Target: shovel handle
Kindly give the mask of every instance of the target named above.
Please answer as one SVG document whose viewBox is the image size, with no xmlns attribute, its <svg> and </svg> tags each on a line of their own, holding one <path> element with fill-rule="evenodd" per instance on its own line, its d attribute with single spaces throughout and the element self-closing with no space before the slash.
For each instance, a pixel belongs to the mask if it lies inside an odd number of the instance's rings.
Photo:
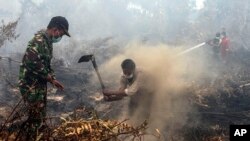
<svg viewBox="0 0 250 141">
<path fill-rule="evenodd" d="M 94 58 L 91 60 L 93 65 L 98 77 L 100 83 L 103 91 L 105 88 L 104 84 L 102 80 L 97 66 L 96 63 L 95 59 Z"/>
</svg>

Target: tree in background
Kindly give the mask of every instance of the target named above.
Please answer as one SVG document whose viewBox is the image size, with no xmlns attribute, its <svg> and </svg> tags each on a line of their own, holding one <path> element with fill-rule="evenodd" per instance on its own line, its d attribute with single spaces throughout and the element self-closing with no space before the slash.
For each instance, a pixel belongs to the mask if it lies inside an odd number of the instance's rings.
<svg viewBox="0 0 250 141">
<path fill-rule="evenodd" d="M 18 36 L 19 38 L 19 34 L 16 33 L 16 29 L 18 22 L 18 20 L 14 21 L 15 22 L 10 22 L 7 24 L 6 25 L 2 19 L 2 25 L 0 27 L 0 49 L 3 46 L 5 41 L 7 40 L 11 42 L 12 42 L 14 38 L 14 41 Z"/>
</svg>

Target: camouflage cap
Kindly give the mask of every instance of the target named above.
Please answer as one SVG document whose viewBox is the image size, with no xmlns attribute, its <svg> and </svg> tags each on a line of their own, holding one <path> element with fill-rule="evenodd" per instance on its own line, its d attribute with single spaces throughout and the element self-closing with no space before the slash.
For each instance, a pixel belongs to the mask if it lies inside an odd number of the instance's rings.
<svg viewBox="0 0 250 141">
<path fill-rule="evenodd" d="M 48 26 L 48 27 L 52 26 L 56 26 L 62 29 L 63 29 L 65 34 L 70 37 L 70 35 L 68 31 L 69 27 L 69 26 L 68 22 L 66 18 L 61 16 L 55 16 L 57 17 L 53 17 L 50 22 Z"/>
</svg>

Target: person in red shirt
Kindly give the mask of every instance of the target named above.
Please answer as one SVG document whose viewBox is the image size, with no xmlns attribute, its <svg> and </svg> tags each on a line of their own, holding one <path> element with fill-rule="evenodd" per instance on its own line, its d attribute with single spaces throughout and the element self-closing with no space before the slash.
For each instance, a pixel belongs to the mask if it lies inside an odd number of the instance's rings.
<svg viewBox="0 0 250 141">
<path fill-rule="evenodd" d="M 220 53 L 221 51 L 221 58 L 223 62 L 223 63 L 227 63 L 228 59 L 229 47 L 229 43 L 230 41 L 226 34 L 225 30 L 224 32 L 222 32 L 221 48 Z"/>
</svg>

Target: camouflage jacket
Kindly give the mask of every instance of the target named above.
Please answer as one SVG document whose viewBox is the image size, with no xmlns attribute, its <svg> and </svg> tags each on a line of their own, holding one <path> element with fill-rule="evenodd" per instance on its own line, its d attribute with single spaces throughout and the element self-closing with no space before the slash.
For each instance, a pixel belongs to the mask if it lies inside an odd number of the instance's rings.
<svg viewBox="0 0 250 141">
<path fill-rule="evenodd" d="M 19 80 L 19 86 L 21 87 L 26 85 L 30 86 L 36 82 L 45 84 L 47 81 L 46 79 L 48 75 L 49 74 L 54 77 L 54 72 L 51 68 L 51 65 L 50 65 L 52 57 L 53 48 L 51 40 L 48 37 L 45 32 L 46 31 L 39 31 L 38 34 L 37 32 L 31 41 L 29 41 L 24 57 L 23 55 L 22 64 L 20 65 Z"/>
</svg>

